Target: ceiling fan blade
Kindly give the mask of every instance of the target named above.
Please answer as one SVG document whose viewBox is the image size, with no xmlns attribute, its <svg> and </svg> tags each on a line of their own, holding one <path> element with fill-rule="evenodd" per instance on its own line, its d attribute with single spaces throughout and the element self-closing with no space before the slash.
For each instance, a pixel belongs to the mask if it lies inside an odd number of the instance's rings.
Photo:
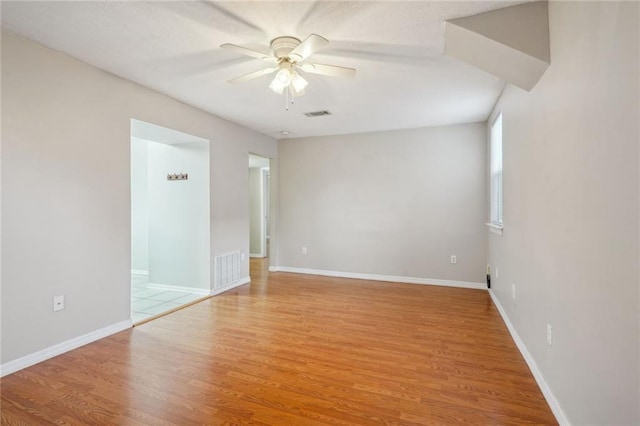
<svg viewBox="0 0 640 426">
<path fill-rule="evenodd" d="M 342 77 L 353 77 L 356 73 L 356 69 L 352 68 L 338 66 L 332 65 L 328 65 L 313 63 L 305 63 L 303 64 L 298 64 L 297 66 L 304 71 L 309 73 L 329 76 Z"/>
<path fill-rule="evenodd" d="M 269 53 L 259 52 L 259 51 L 247 48 L 237 45 L 229 43 L 221 44 L 220 48 L 232 50 L 242 54 L 260 59 L 270 62 L 275 62 L 278 60 Z"/>
<path fill-rule="evenodd" d="M 331 46 L 321 52 L 323 57 L 340 57 L 387 63 L 423 66 L 434 60 L 440 60 L 442 53 L 439 49 L 427 48 L 426 49 L 420 46 L 404 45 L 389 45 L 378 43 L 344 42 L 337 41 L 332 41 Z"/>
<path fill-rule="evenodd" d="M 260 77 L 264 75 L 270 74 L 274 72 L 279 68 L 275 67 L 270 67 L 253 72 L 242 76 L 237 77 L 228 81 L 230 83 L 234 84 L 239 83 Z"/>
<path fill-rule="evenodd" d="M 297 62 L 302 61 L 310 56 L 321 48 L 328 44 L 330 42 L 323 37 L 316 34 L 311 34 L 299 45 L 292 51 L 288 55 L 291 60 Z"/>
</svg>

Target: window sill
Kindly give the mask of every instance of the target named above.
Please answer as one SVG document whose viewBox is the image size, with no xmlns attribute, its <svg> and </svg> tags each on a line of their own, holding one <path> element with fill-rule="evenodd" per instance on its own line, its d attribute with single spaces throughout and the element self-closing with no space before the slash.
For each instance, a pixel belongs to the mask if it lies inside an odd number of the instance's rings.
<svg viewBox="0 0 640 426">
<path fill-rule="evenodd" d="M 503 235 L 503 227 L 504 226 L 491 223 L 486 223 L 486 225 L 492 233 L 501 236 Z"/>
</svg>

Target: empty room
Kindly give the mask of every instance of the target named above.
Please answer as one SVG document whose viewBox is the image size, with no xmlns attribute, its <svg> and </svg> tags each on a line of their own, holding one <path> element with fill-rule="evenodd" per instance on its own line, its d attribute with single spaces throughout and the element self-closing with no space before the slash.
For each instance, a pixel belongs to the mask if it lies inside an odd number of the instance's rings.
<svg viewBox="0 0 640 426">
<path fill-rule="evenodd" d="M 217 424 L 294 425 L 640 425 L 640 2 L 634 1 L 203 1 L 1 1 L 0 108 L 0 424 L 5 425 L 181 425 Z"/>
</svg>

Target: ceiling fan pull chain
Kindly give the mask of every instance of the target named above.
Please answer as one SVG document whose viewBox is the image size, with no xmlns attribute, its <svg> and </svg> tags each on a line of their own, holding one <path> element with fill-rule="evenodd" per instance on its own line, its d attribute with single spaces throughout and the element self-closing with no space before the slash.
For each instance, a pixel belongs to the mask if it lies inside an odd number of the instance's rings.
<svg viewBox="0 0 640 426">
<path fill-rule="evenodd" d="M 289 109 L 289 101 L 288 103 L 289 92 L 288 88 L 289 87 L 285 88 L 285 110 L 288 111 Z"/>
</svg>

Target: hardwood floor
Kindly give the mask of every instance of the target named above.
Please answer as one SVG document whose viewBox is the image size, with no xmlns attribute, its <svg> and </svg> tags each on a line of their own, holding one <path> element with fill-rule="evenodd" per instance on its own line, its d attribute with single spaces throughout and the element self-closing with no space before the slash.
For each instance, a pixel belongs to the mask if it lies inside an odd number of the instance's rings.
<svg viewBox="0 0 640 426">
<path fill-rule="evenodd" d="M 252 283 L 7 376 L 0 381 L 2 425 L 64 424 L 69 425 L 187 425 L 204 424 L 331 425 L 540 424 L 557 423 L 486 291 L 367 281 L 267 272 L 265 262 L 252 259 Z"/>
</svg>

